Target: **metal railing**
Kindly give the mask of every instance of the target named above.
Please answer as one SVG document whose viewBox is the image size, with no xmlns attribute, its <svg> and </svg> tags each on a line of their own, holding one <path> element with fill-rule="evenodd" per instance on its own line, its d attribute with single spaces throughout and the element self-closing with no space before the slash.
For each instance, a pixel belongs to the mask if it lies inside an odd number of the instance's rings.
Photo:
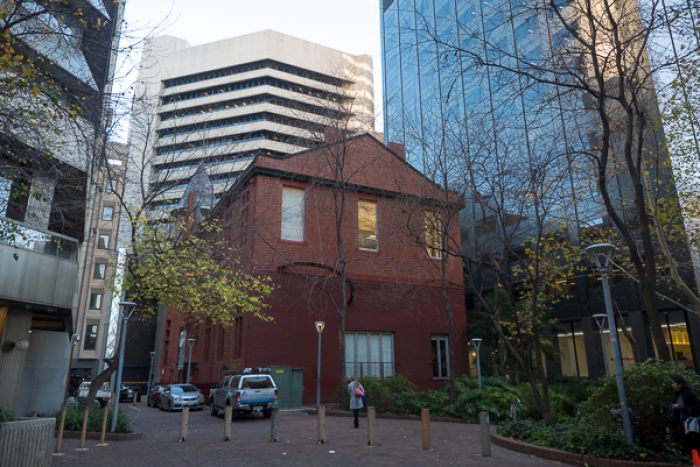
<svg viewBox="0 0 700 467">
<path fill-rule="evenodd" d="M 367 376 L 372 377 L 376 377 L 381 379 L 394 375 L 394 362 L 346 362 L 346 375 L 358 378 Z"/>
<path fill-rule="evenodd" d="M 79 244 L 78 240 L 73 238 L 41 229 L 30 227 L 24 224 L 8 218 L 0 217 L 0 242 L 7 245 L 18 248 L 73 261 L 77 261 L 77 255 Z"/>
</svg>

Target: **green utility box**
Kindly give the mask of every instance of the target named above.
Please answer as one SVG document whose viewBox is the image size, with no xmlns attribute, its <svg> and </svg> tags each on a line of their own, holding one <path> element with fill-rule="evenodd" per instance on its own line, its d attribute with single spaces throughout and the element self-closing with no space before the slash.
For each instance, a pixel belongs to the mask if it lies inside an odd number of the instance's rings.
<svg viewBox="0 0 700 467">
<path fill-rule="evenodd" d="M 299 368 L 294 368 L 287 366 L 270 366 L 272 376 L 279 391 L 279 409 L 288 409 L 297 408 L 302 406 L 303 388 L 303 369 Z"/>
</svg>

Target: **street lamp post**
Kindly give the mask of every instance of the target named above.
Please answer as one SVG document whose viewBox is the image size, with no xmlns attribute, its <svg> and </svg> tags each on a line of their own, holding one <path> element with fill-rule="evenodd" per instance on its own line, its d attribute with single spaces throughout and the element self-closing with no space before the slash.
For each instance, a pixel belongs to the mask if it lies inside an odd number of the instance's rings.
<svg viewBox="0 0 700 467">
<path fill-rule="evenodd" d="M 477 372 L 477 376 L 478 388 L 481 389 L 482 387 L 482 380 L 480 362 L 480 346 L 483 339 L 479 338 L 471 338 L 468 344 L 474 346 L 476 353 Z"/>
<path fill-rule="evenodd" d="M 189 337 L 188 339 L 187 337 L 188 351 L 188 361 L 186 379 L 186 383 L 189 384 L 190 382 L 191 367 L 192 357 L 192 351 L 194 344 L 196 340 L 194 337 Z"/>
<path fill-rule="evenodd" d="M 321 391 L 320 387 L 321 379 L 321 355 L 322 335 L 325 325 L 325 321 L 316 321 L 314 325 L 317 332 L 317 373 L 316 396 L 316 403 L 317 411 L 320 407 L 321 403 Z"/>
<path fill-rule="evenodd" d="M 125 344 L 126 339 L 127 323 L 132 311 L 136 307 L 136 303 L 129 301 L 120 301 L 119 305 L 121 309 L 120 320 L 119 345 L 119 353 L 115 384 L 113 392 L 114 398 L 114 407 L 111 420 L 110 431 L 112 432 L 116 431 L 118 418 L 120 397 L 120 392 L 124 362 Z"/>
<path fill-rule="evenodd" d="M 604 337 L 604 333 L 605 325 L 607 318 L 607 314 L 595 314 L 591 316 L 595 321 L 597 326 L 598 326 L 602 349 L 604 364 L 604 371 L 606 376 L 609 376 L 608 358 L 607 351 L 607 347 L 605 343 Z"/>
<path fill-rule="evenodd" d="M 153 379 L 153 368 L 155 356 L 155 351 L 151 351 L 150 354 L 150 361 L 148 378 L 147 385 L 147 395 L 150 394 L 150 390 L 152 385 Z"/>
<path fill-rule="evenodd" d="M 626 392 L 624 382 L 624 372 L 619 344 L 618 345 L 617 325 L 613 312 L 611 294 L 609 284 L 609 266 L 612 254 L 616 247 L 608 243 L 600 243 L 588 246 L 585 250 L 593 259 L 601 274 L 605 306 L 609 329 L 614 362 L 618 395 L 620 403 L 623 427 L 625 438 L 628 444 L 633 444 L 633 436 L 629 408 L 626 401 Z"/>
</svg>

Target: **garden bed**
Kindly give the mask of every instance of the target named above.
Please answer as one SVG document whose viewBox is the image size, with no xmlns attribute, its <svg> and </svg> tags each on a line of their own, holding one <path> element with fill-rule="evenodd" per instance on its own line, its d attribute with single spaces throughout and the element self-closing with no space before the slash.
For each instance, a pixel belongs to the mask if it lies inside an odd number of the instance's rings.
<svg viewBox="0 0 700 467">
<path fill-rule="evenodd" d="M 561 450 L 530 444 L 523 441 L 504 437 L 497 434 L 491 434 L 491 439 L 494 444 L 503 448 L 526 454 L 535 456 L 546 459 L 574 465 L 578 465 L 594 467 L 631 467 L 635 466 L 654 467 L 677 467 L 684 464 L 650 461 L 614 459 L 602 458 L 584 454 L 573 453 Z"/>
<path fill-rule="evenodd" d="M 105 439 L 108 441 L 126 441 L 137 440 L 142 438 L 142 433 L 138 432 L 116 433 L 107 432 Z M 64 438 L 77 439 L 81 438 L 81 431 L 72 431 L 64 431 Z M 95 439 L 99 440 L 101 433 L 99 432 L 86 432 L 86 439 Z"/>
</svg>

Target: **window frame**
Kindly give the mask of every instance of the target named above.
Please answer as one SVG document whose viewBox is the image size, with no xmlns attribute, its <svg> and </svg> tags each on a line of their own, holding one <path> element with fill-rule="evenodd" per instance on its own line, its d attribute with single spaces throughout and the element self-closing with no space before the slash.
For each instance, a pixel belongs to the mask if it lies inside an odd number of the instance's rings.
<svg viewBox="0 0 700 467">
<path fill-rule="evenodd" d="M 93 279 L 104 280 L 106 279 L 107 273 L 107 263 L 98 262 L 94 264 L 93 273 Z M 102 274 L 97 274 L 98 271 L 102 272 L 100 273 Z"/>
<path fill-rule="evenodd" d="M 97 343 L 99 336 L 99 321 L 94 321 L 90 320 L 86 321 L 84 333 L 83 346 L 83 350 L 88 351 L 96 351 L 97 347 Z M 89 330 L 90 327 L 94 327 L 94 334 L 91 334 Z M 92 347 L 88 349 L 87 345 L 90 341 L 92 343 Z M 91 339 L 90 336 L 94 336 Z"/>
<path fill-rule="evenodd" d="M 114 206 L 110 206 L 106 205 L 102 207 L 102 211 L 101 220 L 105 222 L 112 222 L 114 217 Z M 109 213 L 108 217 L 105 213 Z"/>
<path fill-rule="evenodd" d="M 100 233 L 98 236 L 98 243 L 97 248 L 103 250 L 110 250 L 111 236 L 110 234 Z M 106 238 L 106 242 L 101 241 Z"/>
<path fill-rule="evenodd" d="M 358 235 L 357 239 L 358 243 L 358 249 L 362 251 L 376 252 L 379 251 L 379 240 L 378 235 L 379 225 L 379 214 L 378 210 L 379 206 L 378 202 L 375 200 L 360 198 L 357 202 L 357 229 Z M 360 228 L 360 214 L 361 210 L 360 205 L 363 203 L 370 204 L 374 206 L 374 241 L 375 245 L 373 248 L 362 246 L 362 234 Z"/>
<path fill-rule="evenodd" d="M 435 334 L 431 336 L 432 378 L 434 380 L 446 380 L 450 378 L 450 367 L 449 344 L 449 336 L 445 334 Z M 444 343 L 445 357 L 445 374 L 442 374 L 442 367 L 443 369 L 441 354 L 441 348 L 440 343 Z M 437 349 L 437 355 L 433 354 Z M 436 346 L 432 344 L 436 342 Z M 437 362 L 437 368 L 435 365 Z"/>
<path fill-rule="evenodd" d="M 424 230 L 425 250 L 427 255 L 430 259 L 439 260 L 444 259 L 445 255 L 442 234 L 442 229 L 443 225 L 441 216 L 436 211 L 424 211 Z M 437 222 L 438 227 L 436 232 L 437 234 L 437 246 L 433 243 L 431 241 L 430 235 L 435 232 L 434 226 Z M 438 254 L 439 255 L 435 256 L 432 253 L 437 250 Z M 434 219 L 430 217 L 434 215 Z"/>
<path fill-rule="evenodd" d="M 96 310 L 100 311 L 102 309 L 103 301 L 103 297 L 104 293 L 102 292 L 93 292 L 91 291 L 90 295 L 89 304 L 89 306 L 88 304 L 90 310 Z M 96 300 L 94 300 L 94 297 L 100 297 Z"/>
<path fill-rule="evenodd" d="M 395 349 L 396 343 L 395 333 L 391 332 L 371 331 L 349 331 L 345 333 L 346 344 L 345 366 L 347 375 L 356 377 L 367 376 L 371 376 L 379 378 L 386 378 L 396 374 L 396 353 Z M 359 339 L 366 339 L 366 357 L 371 360 L 365 361 L 358 360 L 357 352 Z M 371 336 L 376 336 L 378 340 L 378 345 L 379 361 L 371 361 L 372 346 Z M 384 360 L 385 354 L 383 341 L 385 337 L 390 337 L 391 343 L 389 351 L 389 360 Z M 352 347 L 354 350 L 351 355 L 348 349 L 347 341 L 350 337 L 354 340 Z M 379 375 L 373 373 L 373 365 L 377 365 Z M 364 369 L 364 365 L 368 365 L 369 371 L 365 374 Z M 348 371 L 348 367 L 353 367 L 353 371 Z M 356 371 L 359 364 L 360 372 Z M 389 366 L 387 372 L 387 365 Z"/>
<path fill-rule="evenodd" d="M 305 233 L 305 227 L 306 195 L 306 191 L 303 187 L 286 184 L 282 186 L 280 208 L 280 240 L 285 242 L 304 243 L 306 238 Z M 300 226 L 298 228 L 300 232 L 300 237 L 293 237 L 289 231 L 290 227 L 285 230 L 285 212 L 287 208 L 285 208 L 285 193 L 289 193 L 292 192 L 296 192 L 301 194 L 301 202 L 300 213 L 301 217 Z M 292 230 L 297 230 L 293 226 Z"/>
</svg>

